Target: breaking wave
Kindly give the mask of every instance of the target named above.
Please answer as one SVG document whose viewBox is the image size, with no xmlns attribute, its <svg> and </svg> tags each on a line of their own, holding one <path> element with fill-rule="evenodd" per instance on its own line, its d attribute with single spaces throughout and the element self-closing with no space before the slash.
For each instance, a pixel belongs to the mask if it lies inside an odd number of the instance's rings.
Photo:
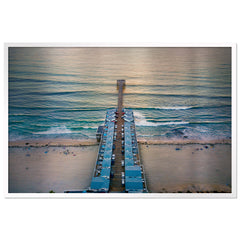
<svg viewBox="0 0 240 240">
<path fill-rule="evenodd" d="M 176 122 L 164 122 L 156 123 L 147 121 L 147 120 L 144 115 L 143 116 L 140 112 L 136 112 L 135 110 L 134 114 L 135 118 L 135 122 L 136 126 L 153 126 L 170 125 L 182 125 L 189 124 L 189 122 L 182 121 Z"/>
<path fill-rule="evenodd" d="M 36 132 L 33 134 L 43 134 L 47 135 L 54 134 L 69 134 L 73 132 L 65 126 L 60 126 L 58 127 L 52 127 L 48 130 L 46 131 Z"/>
<path fill-rule="evenodd" d="M 189 107 L 187 106 L 177 106 L 175 107 L 155 107 L 155 109 L 159 109 L 170 110 L 184 110 L 194 108 L 190 106 Z"/>
</svg>

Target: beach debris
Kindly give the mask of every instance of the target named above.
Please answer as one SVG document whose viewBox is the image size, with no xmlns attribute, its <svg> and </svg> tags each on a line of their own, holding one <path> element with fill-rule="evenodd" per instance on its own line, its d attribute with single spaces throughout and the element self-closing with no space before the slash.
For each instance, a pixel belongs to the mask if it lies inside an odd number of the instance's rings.
<svg viewBox="0 0 240 240">
<path fill-rule="evenodd" d="M 200 148 L 200 150 L 203 150 L 203 148 Z"/>
<path fill-rule="evenodd" d="M 28 157 L 31 156 L 29 153 L 25 155 Z"/>
<path fill-rule="evenodd" d="M 71 154 L 70 153 L 70 151 L 68 149 L 63 152 L 65 155 Z"/>
<path fill-rule="evenodd" d="M 205 149 L 208 149 L 208 146 L 207 145 L 203 147 L 207 148 Z"/>
<path fill-rule="evenodd" d="M 181 150 L 181 148 L 175 148 L 176 151 Z"/>
<path fill-rule="evenodd" d="M 26 142 L 25 145 L 28 145 L 30 143 Z"/>
<path fill-rule="evenodd" d="M 76 156 L 76 154 L 73 154 L 73 156 Z"/>
<path fill-rule="evenodd" d="M 28 170 L 30 168 L 26 167 L 25 169 Z"/>
<path fill-rule="evenodd" d="M 48 152 L 48 150 L 43 153 L 47 154 Z"/>
</svg>

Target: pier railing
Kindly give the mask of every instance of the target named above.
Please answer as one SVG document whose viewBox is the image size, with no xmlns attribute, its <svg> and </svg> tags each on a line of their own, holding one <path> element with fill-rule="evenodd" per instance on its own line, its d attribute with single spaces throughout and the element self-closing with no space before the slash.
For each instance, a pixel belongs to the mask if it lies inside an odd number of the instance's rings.
<svg viewBox="0 0 240 240">
<path fill-rule="evenodd" d="M 137 139 L 138 138 L 136 137 L 137 147 L 138 158 L 140 158 L 138 160 L 140 161 L 143 173 L 142 175 L 143 175 L 144 184 L 145 186 L 146 192 L 148 192 L 147 184 L 146 179 L 144 166 L 141 160 L 141 157 L 138 144 Z M 136 128 L 134 123 L 134 127 L 135 137 L 136 135 L 137 137 L 136 133 Z"/>
</svg>

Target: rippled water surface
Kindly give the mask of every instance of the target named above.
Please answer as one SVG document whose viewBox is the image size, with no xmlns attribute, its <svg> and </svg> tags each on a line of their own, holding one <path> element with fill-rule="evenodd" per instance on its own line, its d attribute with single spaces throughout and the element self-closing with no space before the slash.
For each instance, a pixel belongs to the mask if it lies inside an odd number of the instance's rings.
<svg viewBox="0 0 240 240">
<path fill-rule="evenodd" d="M 117 98 L 116 79 L 126 79 L 127 84 L 124 94 L 124 106 L 134 110 L 138 137 L 173 139 L 179 138 L 196 139 L 231 139 L 231 48 L 225 48 L 32 48 L 19 48 L 11 47 L 9 51 L 9 134 L 10 140 L 41 138 L 95 138 L 97 127 L 103 123 L 107 109 L 117 106 Z"/>
</svg>

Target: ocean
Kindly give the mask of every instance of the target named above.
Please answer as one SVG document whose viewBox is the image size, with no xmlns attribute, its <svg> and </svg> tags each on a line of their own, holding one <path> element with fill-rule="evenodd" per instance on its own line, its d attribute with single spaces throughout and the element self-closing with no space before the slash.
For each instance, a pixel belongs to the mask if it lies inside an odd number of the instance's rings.
<svg viewBox="0 0 240 240">
<path fill-rule="evenodd" d="M 201 140 L 220 140 L 231 139 L 231 48 L 225 47 L 216 48 L 194 47 L 189 48 L 181 47 L 155 47 L 145 48 L 132 47 L 110 48 L 96 47 L 92 48 L 86 47 L 73 48 L 45 47 L 9 47 L 9 141 L 33 139 L 95 139 L 98 126 L 103 124 L 107 109 L 117 107 L 117 92 L 116 83 L 117 79 L 126 79 L 126 85 L 123 103 L 125 108 L 131 108 L 134 112 L 137 136 L 141 138 L 174 140 L 178 139 Z"/>
</svg>

